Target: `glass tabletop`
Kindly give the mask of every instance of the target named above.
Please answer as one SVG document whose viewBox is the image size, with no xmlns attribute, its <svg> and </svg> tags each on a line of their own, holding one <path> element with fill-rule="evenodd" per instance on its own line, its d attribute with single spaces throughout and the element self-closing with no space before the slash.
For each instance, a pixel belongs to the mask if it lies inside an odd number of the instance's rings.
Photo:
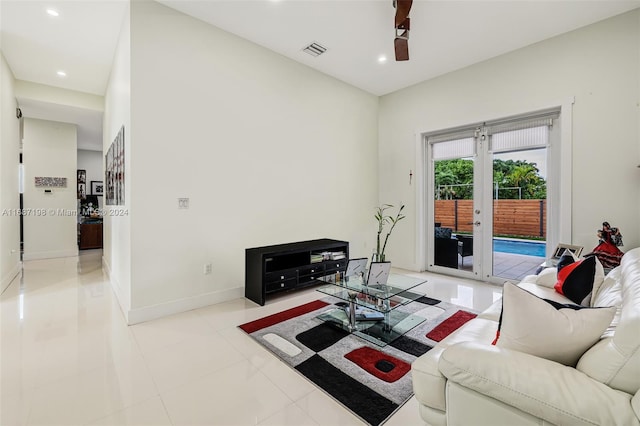
<svg viewBox="0 0 640 426">
<path fill-rule="evenodd" d="M 384 346 L 392 342 L 426 320 L 424 317 L 419 316 L 408 313 L 395 310 L 388 313 L 384 321 L 357 321 L 355 331 L 349 327 L 349 319 L 344 309 L 337 308 L 325 311 L 317 317 L 325 322 L 329 322 L 346 331 L 352 332 L 364 339 L 379 346 Z"/>
<path fill-rule="evenodd" d="M 408 291 L 427 281 L 423 279 L 396 274 L 390 274 L 386 285 L 382 285 L 378 284 L 369 286 L 364 283 L 361 277 L 352 276 L 332 283 L 329 285 L 319 288 L 318 291 L 338 298 L 345 301 L 352 301 L 358 305 L 367 307 L 380 312 L 387 312 L 424 296 L 416 292 Z"/>
<path fill-rule="evenodd" d="M 390 274 L 386 284 L 382 285 L 381 284 L 367 285 L 361 276 L 349 276 L 331 283 L 330 287 L 338 287 L 359 292 L 365 292 L 387 298 L 397 295 L 413 288 L 426 282 L 424 278 L 419 278 L 397 274 Z"/>
</svg>

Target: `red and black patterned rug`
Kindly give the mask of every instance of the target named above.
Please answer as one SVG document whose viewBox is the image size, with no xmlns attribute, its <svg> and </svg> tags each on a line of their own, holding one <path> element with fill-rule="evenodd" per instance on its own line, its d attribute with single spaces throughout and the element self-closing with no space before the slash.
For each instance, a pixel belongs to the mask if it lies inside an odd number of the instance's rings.
<svg viewBox="0 0 640 426">
<path fill-rule="evenodd" d="M 428 351 L 439 341 L 477 315 L 455 305 L 426 297 L 422 297 L 414 302 L 398 308 L 422 317 L 426 320 L 389 345 L 381 347 L 317 318 L 321 313 L 343 306 L 343 302 L 333 298 L 327 298 L 309 303 L 241 325 L 240 328 L 368 424 L 375 426 L 382 424 L 413 395 L 410 366 L 415 359 Z"/>
</svg>

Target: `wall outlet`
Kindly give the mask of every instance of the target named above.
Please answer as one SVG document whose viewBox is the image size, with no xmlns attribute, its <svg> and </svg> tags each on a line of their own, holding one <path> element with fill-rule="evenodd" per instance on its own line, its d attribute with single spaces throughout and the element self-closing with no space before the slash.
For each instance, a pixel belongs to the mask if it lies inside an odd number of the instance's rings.
<svg viewBox="0 0 640 426">
<path fill-rule="evenodd" d="M 207 275 L 212 273 L 212 263 L 205 263 L 203 271 L 205 275 Z"/>
<path fill-rule="evenodd" d="M 189 207 L 189 198 L 178 198 L 178 209 L 188 209 Z"/>
</svg>

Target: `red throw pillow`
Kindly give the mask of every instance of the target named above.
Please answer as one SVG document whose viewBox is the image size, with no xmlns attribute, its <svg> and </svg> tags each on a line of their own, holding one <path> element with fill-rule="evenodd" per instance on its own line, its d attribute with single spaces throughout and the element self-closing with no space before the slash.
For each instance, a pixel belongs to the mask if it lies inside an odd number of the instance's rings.
<svg viewBox="0 0 640 426">
<path fill-rule="evenodd" d="M 596 258 L 592 256 L 582 260 L 578 261 L 565 266 L 558 271 L 557 281 L 554 287 L 557 292 L 565 296 L 573 302 L 577 304 L 582 304 L 586 297 L 592 292 L 596 273 Z M 588 300 L 585 306 L 589 305 Z"/>
</svg>

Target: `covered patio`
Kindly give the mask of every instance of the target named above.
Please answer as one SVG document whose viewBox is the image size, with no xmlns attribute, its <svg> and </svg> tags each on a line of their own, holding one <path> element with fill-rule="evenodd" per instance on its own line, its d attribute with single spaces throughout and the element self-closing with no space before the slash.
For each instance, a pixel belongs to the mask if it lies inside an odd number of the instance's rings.
<svg viewBox="0 0 640 426">
<path fill-rule="evenodd" d="M 528 275 L 535 274 L 538 268 L 546 260 L 538 256 L 533 256 L 499 252 L 493 252 L 494 259 L 493 263 L 494 267 L 493 275 L 509 280 L 519 280 Z M 473 260 L 473 255 L 464 258 L 459 265 L 459 269 L 468 270 L 472 270 Z"/>
</svg>

